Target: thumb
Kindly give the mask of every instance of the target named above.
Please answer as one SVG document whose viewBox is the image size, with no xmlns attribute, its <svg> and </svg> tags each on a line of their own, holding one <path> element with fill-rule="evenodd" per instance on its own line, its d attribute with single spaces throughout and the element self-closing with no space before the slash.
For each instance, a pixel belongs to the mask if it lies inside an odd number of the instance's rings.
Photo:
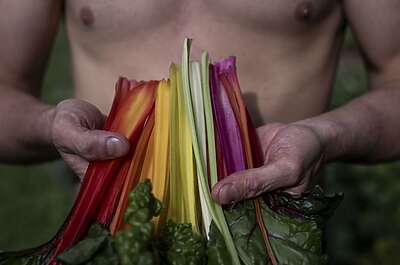
<svg viewBox="0 0 400 265">
<path fill-rule="evenodd" d="M 56 138 L 58 139 L 56 145 L 60 151 L 71 154 L 75 154 L 89 161 L 113 159 L 120 157 L 128 153 L 129 149 L 129 141 L 122 135 L 117 133 L 100 130 L 92 130 L 76 125 L 71 125 L 62 130 Z"/>
<path fill-rule="evenodd" d="M 214 186 L 212 194 L 214 200 L 223 205 L 237 202 L 246 199 L 253 198 L 265 192 L 275 190 L 280 188 L 292 186 L 296 184 L 298 177 L 297 170 L 283 163 L 277 162 L 262 167 L 239 172 L 233 174 L 220 181 Z"/>
</svg>

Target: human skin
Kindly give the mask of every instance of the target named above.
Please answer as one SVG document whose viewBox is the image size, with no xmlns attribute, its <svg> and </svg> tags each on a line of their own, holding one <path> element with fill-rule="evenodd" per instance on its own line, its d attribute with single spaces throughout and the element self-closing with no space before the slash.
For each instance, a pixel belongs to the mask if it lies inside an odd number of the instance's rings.
<svg viewBox="0 0 400 265">
<path fill-rule="evenodd" d="M 265 156 L 265 164 L 262 168 L 236 173 L 217 184 L 213 191 L 214 198 L 222 204 L 256 196 L 262 192 L 279 189 L 296 194 L 303 192 L 324 163 L 336 160 L 345 160 L 369 163 L 399 158 L 400 144 L 396 137 L 400 132 L 399 122 L 400 82 L 397 76 L 400 71 L 400 37 L 398 33 L 400 5 L 397 0 L 378 1 L 372 0 L 283 0 L 279 1 L 267 0 L 243 1 L 239 0 L 197 1 L 171 0 L 166 1 L 150 0 L 129 1 L 125 0 L 71 0 L 64 3 L 58 0 L 20 1 L 5 0 L 0 3 L 0 37 L 2 41 L 0 48 L 0 111 L 8 115 L 1 115 L 0 160 L 8 162 L 35 161 L 56 158 L 58 152 L 79 175 L 83 175 L 89 161 L 113 158 L 126 154 L 129 147 L 127 141 L 120 135 L 99 130 L 104 122 L 103 114 L 108 112 L 114 94 L 114 82 L 119 75 L 145 80 L 165 78 L 170 61 L 179 61 L 181 41 L 187 36 L 195 39 L 193 53 L 198 55 L 201 49 L 207 49 L 214 59 L 234 55 L 238 57 L 239 76 L 247 105 L 257 125 L 267 124 L 258 129 Z M 343 38 L 345 21 L 350 25 L 362 49 L 369 75 L 369 93 L 336 110 L 324 114 L 331 91 Z M 60 19 L 64 13 L 71 49 L 76 99 L 67 100 L 55 106 L 46 106 L 38 100 L 43 75 Z"/>
</svg>

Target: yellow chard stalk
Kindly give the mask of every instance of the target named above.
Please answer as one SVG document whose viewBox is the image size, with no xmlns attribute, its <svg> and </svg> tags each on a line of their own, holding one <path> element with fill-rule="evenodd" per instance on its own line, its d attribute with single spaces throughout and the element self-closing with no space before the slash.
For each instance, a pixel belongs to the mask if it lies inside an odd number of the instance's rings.
<svg viewBox="0 0 400 265">
<path fill-rule="evenodd" d="M 167 217 L 179 223 L 191 223 L 195 231 L 200 233 L 200 226 L 199 201 L 197 189 L 197 179 L 195 173 L 195 169 L 193 153 L 191 130 L 185 105 L 182 84 L 181 70 L 177 65 L 172 64 L 170 70 L 171 94 L 171 124 L 170 147 L 170 153 L 171 157 L 170 162 L 170 200 L 168 208 L 168 213 Z"/>
<path fill-rule="evenodd" d="M 167 205 L 168 196 L 169 170 L 169 144 L 170 122 L 170 86 L 168 81 L 162 79 L 157 88 L 155 104 L 155 118 L 154 127 L 149 140 L 140 179 L 142 180 L 149 179 L 151 180 L 153 187 L 153 194 L 165 205 Z M 155 221 L 157 228 L 158 226 L 159 220 L 158 217 Z"/>
</svg>

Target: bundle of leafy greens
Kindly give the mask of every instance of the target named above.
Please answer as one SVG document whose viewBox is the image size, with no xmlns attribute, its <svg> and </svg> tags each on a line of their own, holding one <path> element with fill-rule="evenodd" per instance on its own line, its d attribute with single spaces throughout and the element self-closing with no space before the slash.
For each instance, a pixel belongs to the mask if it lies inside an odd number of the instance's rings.
<svg viewBox="0 0 400 265">
<path fill-rule="evenodd" d="M 98 224 L 93 224 L 86 237 L 72 248 L 58 256 L 58 260 L 65 265 L 113 264 L 130 265 L 142 264 L 155 265 L 206 265 L 220 265 L 231 264 L 231 260 L 224 241 L 216 226 L 212 223 L 208 241 L 193 230 L 191 224 L 178 224 L 170 220 L 162 225 L 160 233 L 156 233 L 153 218 L 159 215 L 163 205 L 151 192 L 151 184 L 148 180 L 138 184 L 129 197 L 130 201 L 125 216 L 125 221 L 132 226 L 119 232 L 113 237 L 106 228 Z M 271 240 L 280 264 L 326 264 L 327 260 L 326 256 L 322 255 L 321 236 L 321 229 L 326 217 L 330 215 L 336 205 L 340 202 L 340 197 L 324 197 L 320 189 L 316 188 L 313 192 L 307 194 L 301 198 L 294 200 L 286 195 L 278 196 L 264 196 L 262 203 L 262 213 L 266 220 L 270 220 L 267 224 L 271 236 Z M 237 248 L 250 264 L 268 264 L 266 260 L 262 237 L 255 223 L 254 208 L 251 203 L 245 202 L 226 209 L 225 214 Z M 269 205 L 273 205 L 276 211 L 272 210 Z M 289 211 L 286 213 L 279 211 Z"/>
<path fill-rule="evenodd" d="M 284 193 L 275 192 L 262 195 L 257 198 L 223 208 L 211 199 L 211 187 L 220 180 L 237 171 L 262 166 L 263 159 L 255 130 L 241 95 L 234 56 L 211 64 L 206 51 L 200 61 L 191 61 L 189 55 L 191 40 L 185 39 L 181 65 L 171 64 L 169 80 L 136 81 L 120 78 L 116 86 L 116 95 L 104 129 L 121 133 L 127 137 L 131 145 L 129 154 L 120 159 L 90 163 L 75 204 L 65 222 L 52 240 L 37 248 L 20 252 L 0 253 L 0 265 L 23 264 L 59 265 L 100 264 L 164 264 L 169 265 L 192 264 L 239 265 L 268 264 L 275 265 L 326 264 L 327 260 L 322 247 L 322 233 L 325 223 L 341 200 L 341 195 L 325 196 L 318 187 L 296 199 Z"/>
</svg>

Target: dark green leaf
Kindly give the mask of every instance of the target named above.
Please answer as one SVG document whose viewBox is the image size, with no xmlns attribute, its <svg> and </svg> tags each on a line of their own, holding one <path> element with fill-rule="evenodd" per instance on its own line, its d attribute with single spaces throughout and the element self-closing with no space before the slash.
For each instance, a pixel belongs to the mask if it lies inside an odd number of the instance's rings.
<svg viewBox="0 0 400 265">
<path fill-rule="evenodd" d="M 313 220 L 322 225 L 331 217 L 342 200 L 343 196 L 342 194 L 332 195 L 327 196 L 319 186 L 315 186 L 311 191 L 306 193 L 302 197 L 295 198 L 286 193 L 272 193 L 264 195 L 264 200 L 272 210 L 281 214 L 301 219 L 308 219 Z"/>
<path fill-rule="evenodd" d="M 150 180 L 145 180 L 147 181 L 138 184 L 129 196 L 129 204 L 125 216 L 125 220 L 133 226 L 116 234 L 114 241 L 114 245 L 120 259 L 121 265 L 149 265 L 158 264 L 158 257 L 153 251 L 152 244 L 154 233 L 154 225 L 151 221 L 153 217 L 158 215 L 162 208 L 162 203 L 152 195 L 152 188 Z"/>
<path fill-rule="evenodd" d="M 159 241 L 158 245 L 161 256 L 162 259 L 167 261 L 167 265 L 203 265 L 206 261 L 206 241 L 202 236 L 194 232 L 191 224 L 177 224 L 169 220 L 161 229 Z"/>
<path fill-rule="evenodd" d="M 84 264 L 90 261 L 95 255 L 105 244 L 110 235 L 107 230 L 100 225 L 95 223 L 90 229 L 86 238 L 80 242 L 70 249 L 66 251 L 58 256 L 58 260 L 64 264 L 69 265 L 75 265 Z"/>
<path fill-rule="evenodd" d="M 207 264 L 210 265 L 231 265 L 232 263 L 230 255 L 225 244 L 224 238 L 222 236 L 220 232 L 214 223 L 212 222 L 210 226 L 209 241 L 208 239 L 207 246 L 207 256 L 208 260 Z"/>
<path fill-rule="evenodd" d="M 119 265 L 227 265 L 232 263 L 223 238 L 219 231 L 213 223 L 210 228 L 209 239 L 206 245 L 206 240 L 192 230 L 191 224 L 177 224 L 168 220 L 161 228 L 159 236 L 155 236 L 154 225 L 151 221 L 154 216 L 158 215 L 161 209 L 161 203 L 151 194 L 151 183 L 147 181 L 139 184 L 131 194 L 126 219 L 133 226 L 118 233 L 111 241 L 108 232 L 100 226 L 93 226 L 89 232 L 87 238 L 59 258 L 67 265 Z M 262 214 L 275 255 L 281 265 L 322 265 L 327 264 L 327 257 L 323 254 L 322 243 L 322 233 L 325 222 L 333 213 L 341 199 L 342 195 L 325 196 L 320 188 L 316 188 L 298 199 L 282 193 L 266 194 L 261 201 Z M 254 205 L 250 200 L 235 205 L 224 211 L 235 245 L 243 263 L 258 265 L 270 265 L 262 235 L 256 220 Z"/>
<path fill-rule="evenodd" d="M 125 219 L 127 223 L 133 226 L 140 225 L 143 223 L 149 222 L 154 216 L 158 216 L 162 208 L 162 203 L 157 199 L 156 199 L 152 193 L 152 186 L 150 181 L 146 180 L 136 186 L 134 190 L 130 193 L 129 198 L 129 205 L 125 214 Z"/>
<path fill-rule="evenodd" d="M 148 221 L 147 223 L 143 223 L 139 226 L 135 226 L 126 230 L 120 232 L 115 236 L 114 241 L 114 245 L 120 259 L 121 265 L 152 264 L 156 264 L 156 258 L 152 252 L 152 245 L 154 230 L 154 225 Z"/>
<path fill-rule="evenodd" d="M 0 265 L 38 265 L 42 263 L 44 258 L 40 252 L 39 254 L 39 249 L 37 248 L 32 248 L 34 249 L 29 249 L 20 251 L 10 252 L 0 252 Z"/>
<path fill-rule="evenodd" d="M 326 220 L 333 212 L 338 205 L 342 197 L 341 195 L 329 196 L 324 196 L 321 188 L 316 188 L 311 192 L 299 198 L 294 198 L 284 194 L 271 194 L 263 196 L 265 200 L 261 202 L 263 219 L 269 234 L 270 239 L 275 255 L 280 263 L 286 265 L 322 265 L 327 263 L 327 258 L 324 254 L 322 248 L 322 236 L 323 226 Z M 269 264 L 261 233 L 256 223 L 255 211 L 252 203 L 248 201 L 236 205 L 229 209 L 225 210 L 225 214 L 238 251 L 248 264 Z"/>
<path fill-rule="evenodd" d="M 106 241 L 103 245 L 95 255 L 92 261 L 86 264 L 88 265 L 119 265 L 119 258 L 114 249 L 111 241 L 108 237 Z"/>
</svg>

